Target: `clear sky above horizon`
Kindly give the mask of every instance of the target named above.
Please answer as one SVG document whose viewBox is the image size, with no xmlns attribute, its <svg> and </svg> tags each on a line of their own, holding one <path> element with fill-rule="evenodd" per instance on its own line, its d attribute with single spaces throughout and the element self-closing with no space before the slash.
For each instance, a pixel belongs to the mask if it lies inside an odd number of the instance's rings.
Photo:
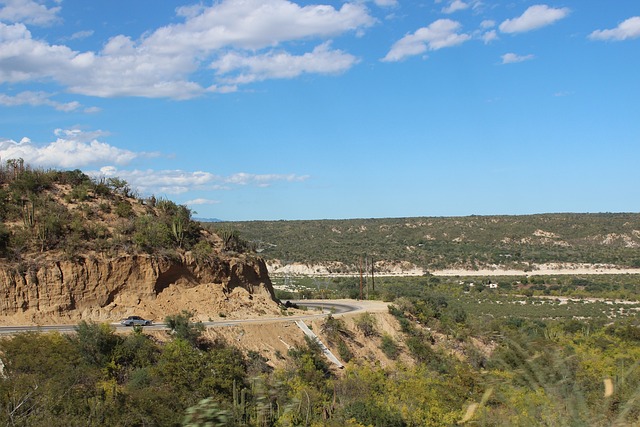
<svg viewBox="0 0 640 427">
<path fill-rule="evenodd" d="M 228 220 L 257 220 L 525 214 L 559 212 L 640 212 L 640 0 L 562 0 L 554 1 L 500 0 L 352 1 L 225 0 L 196 2 L 144 0 L 0 0 L 0 161 L 20 157 L 33 167 L 79 169 L 95 177 L 121 177 L 144 196 L 164 197 L 189 206 L 198 217 Z"/>
</svg>

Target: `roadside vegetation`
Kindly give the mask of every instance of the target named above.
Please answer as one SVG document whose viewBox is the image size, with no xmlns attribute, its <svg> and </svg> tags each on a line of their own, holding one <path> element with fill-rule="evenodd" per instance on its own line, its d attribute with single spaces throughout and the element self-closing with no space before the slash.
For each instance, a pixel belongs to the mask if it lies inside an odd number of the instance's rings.
<svg viewBox="0 0 640 427">
<path fill-rule="evenodd" d="M 637 316 L 610 318 L 547 317 L 525 312 L 510 315 L 490 309 L 500 305 L 488 305 L 486 310 L 470 311 L 464 302 L 434 286 L 417 295 L 397 297 L 388 307 L 397 328 L 393 333 L 383 331 L 375 315 L 365 313 L 353 317 L 351 329 L 342 318 L 327 316 L 318 332 L 329 347 L 347 364 L 343 371 L 330 366 L 315 341 L 307 340 L 291 347 L 287 353 L 274 356 L 283 361 L 276 370 L 262 354 L 244 350 L 228 342 L 206 339 L 199 324 L 191 322 L 188 311 L 166 317 L 171 330 L 163 334 L 147 335 L 140 327 L 126 335 L 116 334 L 108 324 L 81 323 L 72 335 L 30 332 L 0 339 L 0 357 L 4 366 L 0 380 L 0 424 L 15 426 L 125 425 L 130 426 L 435 426 L 467 425 L 504 426 L 585 426 L 636 425 L 640 420 L 640 327 Z M 382 363 L 371 356 L 355 356 L 364 344 L 379 348 L 389 361 Z"/>
</svg>

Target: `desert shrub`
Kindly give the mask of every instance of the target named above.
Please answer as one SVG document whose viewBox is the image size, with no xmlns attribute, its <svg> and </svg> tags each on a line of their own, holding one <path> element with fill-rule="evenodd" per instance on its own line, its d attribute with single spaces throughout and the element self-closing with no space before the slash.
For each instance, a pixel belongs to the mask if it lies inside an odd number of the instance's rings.
<svg viewBox="0 0 640 427">
<path fill-rule="evenodd" d="M 369 313 L 366 312 L 361 314 L 354 319 L 354 323 L 357 328 L 363 333 L 365 337 L 371 337 L 377 335 L 377 322 L 375 317 Z"/>
<path fill-rule="evenodd" d="M 82 320 L 76 327 L 76 335 L 70 339 L 75 342 L 81 354 L 86 361 L 96 366 L 101 367 L 111 360 L 114 349 L 120 344 L 122 338 L 115 334 L 115 329 L 110 325 L 103 323 L 90 323 Z"/>
<path fill-rule="evenodd" d="M 343 320 L 335 317 L 329 314 L 325 319 L 321 327 L 321 331 L 326 335 L 327 339 L 330 344 L 335 345 L 341 340 L 343 336 L 349 336 L 349 332 Z"/>
<path fill-rule="evenodd" d="M 204 330 L 204 325 L 200 322 L 192 323 L 191 319 L 194 313 L 184 310 L 179 314 L 170 315 L 165 318 L 165 322 L 171 333 L 175 338 L 184 340 L 194 346 L 197 346 Z"/>
<path fill-rule="evenodd" d="M 11 234 L 10 232 L 4 223 L 0 222 L 0 256 L 7 256 L 10 245 L 11 239 Z"/>
<path fill-rule="evenodd" d="M 135 230 L 133 234 L 133 240 L 136 245 L 147 252 L 152 252 L 158 249 L 171 246 L 171 241 L 170 232 L 165 223 L 159 221 L 154 217 L 150 215 L 144 215 L 135 219 Z"/>
<path fill-rule="evenodd" d="M 133 208 L 129 202 L 125 201 L 120 201 L 116 204 L 115 211 L 116 215 L 121 218 L 130 218 L 134 216 L 134 213 Z"/>
<path fill-rule="evenodd" d="M 205 240 L 201 240 L 192 248 L 192 252 L 196 260 L 200 262 L 203 262 L 210 259 L 210 258 L 213 253 L 213 249 L 209 242 Z"/>
<path fill-rule="evenodd" d="M 391 408 L 366 400 L 359 400 L 350 404 L 343 409 L 345 415 L 347 419 L 353 418 L 364 425 L 376 427 L 403 427 L 408 425 L 404 421 L 400 412 Z"/>
<path fill-rule="evenodd" d="M 330 370 L 325 360 L 318 342 L 315 340 L 305 336 L 306 346 L 297 346 L 291 347 L 288 351 L 288 355 L 292 358 L 295 368 L 296 375 L 299 379 L 308 384 L 320 387 L 324 384 L 324 380 L 330 376 Z"/>
<path fill-rule="evenodd" d="M 381 340 L 380 348 L 385 355 L 389 358 L 393 360 L 397 358 L 400 353 L 400 349 L 398 345 L 392 337 L 388 334 L 383 334 Z"/>
<path fill-rule="evenodd" d="M 343 361 L 348 363 L 353 357 L 353 354 L 348 346 L 345 342 L 344 340 L 340 339 L 337 345 L 338 353 L 340 357 Z"/>
</svg>

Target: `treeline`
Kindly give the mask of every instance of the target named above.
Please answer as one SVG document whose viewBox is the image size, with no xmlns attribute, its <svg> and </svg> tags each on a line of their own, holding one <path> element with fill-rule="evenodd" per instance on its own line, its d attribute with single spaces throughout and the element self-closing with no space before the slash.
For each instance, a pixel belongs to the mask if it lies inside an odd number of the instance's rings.
<svg viewBox="0 0 640 427">
<path fill-rule="evenodd" d="M 0 339 L 0 357 L 4 365 L 0 381 L 0 424 L 17 426 L 272 426 L 382 427 L 471 425 L 550 426 L 576 426 L 633 425 L 640 420 L 640 337 L 637 321 L 590 323 L 577 320 L 551 321 L 517 318 L 503 319 L 467 315 L 453 300 L 443 294 L 429 293 L 419 297 L 403 297 L 389 308 L 399 327 L 399 333 L 388 333 L 375 317 L 365 312 L 354 319 L 355 330 L 348 329 L 343 319 L 328 316 L 318 334 L 348 363 L 344 371 L 330 369 L 316 342 L 310 341 L 275 356 L 284 360 L 283 368 L 273 369 L 259 352 L 244 352 L 229 343 L 204 339 L 201 326 L 189 322 L 189 312 L 168 317 L 167 323 L 173 329 L 168 341 L 157 339 L 137 329 L 129 335 L 117 335 L 108 325 L 81 323 L 74 334 L 28 333 Z M 394 363 L 383 366 L 367 358 L 356 358 L 351 351 L 360 339 L 378 347 Z"/>
<path fill-rule="evenodd" d="M 404 218 L 289 221 L 255 221 L 222 223 L 222 225 L 236 229 L 243 238 L 255 244 L 265 258 L 291 262 L 299 262 L 312 264 L 336 261 L 346 264 L 352 271 L 356 270 L 360 258 L 367 256 L 375 261 L 401 262 L 407 261 L 428 270 L 461 267 L 473 269 L 488 265 L 498 265 L 508 268 L 527 269 L 531 263 L 575 263 L 612 264 L 629 267 L 640 267 L 640 256 L 637 249 L 640 245 L 640 213 L 552 214 L 517 216 L 422 217 Z"/>
</svg>

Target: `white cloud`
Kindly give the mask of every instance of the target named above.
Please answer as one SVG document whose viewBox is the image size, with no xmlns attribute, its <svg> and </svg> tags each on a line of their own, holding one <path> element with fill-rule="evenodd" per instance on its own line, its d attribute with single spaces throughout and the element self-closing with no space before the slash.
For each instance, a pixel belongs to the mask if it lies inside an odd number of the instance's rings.
<svg viewBox="0 0 640 427">
<path fill-rule="evenodd" d="M 71 40 L 77 40 L 84 39 L 90 37 L 94 34 L 94 30 L 86 30 L 82 31 L 79 31 L 72 34 L 69 38 Z"/>
<path fill-rule="evenodd" d="M 193 18 L 197 16 L 203 12 L 206 8 L 205 4 L 200 3 L 192 5 L 185 6 L 181 6 L 176 8 L 176 15 L 187 18 Z"/>
<path fill-rule="evenodd" d="M 495 30 L 491 30 L 484 33 L 483 33 L 481 37 L 484 43 L 486 44 L 490 43 L 490 42 L 498 39 L 498 36 L 496 31 Z"/>
<path fill-rule="evenodd" d="M 340 50 L 331 50 L 328 42 L 314 48 L 312 52 L 297 56 L 284 52 L 269 52 L 265 54 L 251 56 L 236 52 L 230 52 L 211 64 L 211 68 L 215 69 L 217 74 L 226 76 L 223 81 L 232 84 L 243 84 L 267 79 L 282 78 L 293 78 L 305 73 L 327 74 L 344 72 L 358 62 L 355 57 Z M 236 75 L 228 76 L 231 72 Z"/>
<path fill-rule="evenodd" d="M 202 198 L 195 198 L 197 199 L 190 200 L 185 202 L 184 204 L 188 206 L 202 205 L 206 205 L 219 204 L 220 202 L 221 201 Z"/>
<path fill-rule="evenodd" d="M 247 81 L 287 77 L 278 61 L 294 64 L 296 71 L 291 76 L 306 72 L 321 73 L 343 71 L 357 62 L 352 56 L 337 50 L 322 49 L 296 56 L 287 53 L 283 44 L 311 39 L 324 39 L 349 32 L 358 33 L 375 22 L 362 3 L 345 3 L 339 9 L 325 5 L 311 5 L 301 6 L 286 0 L 223 0 L 208 7 L 200 6 L 178 8 L 176 13 L 184 18 L 184 22 L 161 27 L 136 40 L 121 34 L 111 38 L 99 52 L 77 52 L 64 45 L 52 45 L 44 41 L 34 39 L 23 23 L 8 25 L 0 23 L 0 83 L 48 79 L 63 85 L 72 93 L 103 97 L 127 96 L 191 98 L 208 91 L 229 92 L 237 89 L 232 85 L 219 85 L 214 74 L 209 85 L 191 80 L 202 67 L 221 55 L 232 53 L 239 57 L 256 57 L 252 62 L 245 59 L 243 69 L 249 69 L 251 76 Z M 338 60 L 333 70 L 326 60 Z M 277 46 L 283 54 L 269 53 Z"/>
<path fill-rule="evenodd" d="M 117 148 L 97 140 L 98 138 L 107 134 L 99 131 L 93 132 L 85 132 L 78 130 L 67 130 L 57 129 L 55 133 L 57 137 L 55 141 L 43 146 L 34 145 L 29 138 L 23 138 L 19 143 L 12 140 L 0 141 L 0 159 L 21 158 L 27 163 L 35 166 L 69 168 L 78 168 L 94 164 L 105 163 L 127 164 L 137 157 L 153 155 L 148 153 L 135 153 L 131 151 Z"/>
<path fill-rule="evenodd" d="M 302 176 L 291 174 L 259 174 L 237 173 L 236 174 L 229 176 L 224 179 L 225 183 L 240 185 L 256 185 L 260 187 L 266 187 L 277 181 L 294 182 L 299 182 L 307 180 L 310 177 L 306 175 Z"/>
<path fill-rule="evenodd" d="M 61 8 L 60 6 L 49 8 L 41 2 L 37 2 L 32 0 L 0 0 L 0 21 L 9 22 L 22 22 L 34 25 L 48 25 L 58 20 L 57 14 Z"/>
<path fill-rule="evenodd" d="M 501 56 L 502 60 L 502 64 L 506 64 L 522 62 L 534 59 L 534 55 L 530 54 L 526 55 L 518 55 L 514 53 L 507 53 Z"/>
<path fill-rule="evenodd" d="M 377 6 L 382 7 L 394 7 L 398 5 L 398 1 L 396 0 L 374 0 L 374 2 Z"/>
<path fill-rule="evenodd" d="M 35 92 L 31 91 L 25 91 L 12 96 L 0 93 L 0 105 L 9 106 L 29 105 L 32 106 L 49 106 L 54 108 L 59 111 L 70 112 L 78 110 L 81 106 L 80 102 L 74 101 L 63 103 L 49 99 L 54 95 L 40 91 Z M 84 112 L 94 112 L 98 111 L 87 107 Z"/>
<path fill-rule="evenodd" d="M 374 21 L 363 4 L 345 3 L 339 10 L 327 5 L 308 5 L 303 7 L 285 0 L 256 0 L 232 1 L 226 0 L 204 9 L 199 14 L 190 16 L 184 23 L 166 26 L 158 29 L 143 41 L 144 47 L 157 52 L 174 54 L 186 51 L 205 52 L 227 47 L 250 49 L 258 49 L 275 46 L 284 42 L 312 37 L 329 37 L 373 25 Z"/>
<path fill-rule="evenodd" d="M 442 12 L 446 14 L 450 14 L 461 10 L 464 10 L 470 7 L 469 4 L 468 4 L 461 0 L 452 0 L 449 5 L 443 8 L 442 7 Z"/>
<path fill-rule="evenodd" d="M 291 174 L 255 174 L 242 172 L 224 176 L 204 171 L 119 169 L 135 160 L 141 158 L 157 157 L 159 153 L 137 152 L 114 147 L 99 140 L 109 134 L 102 131 L 84 131 L 77 129 L 55 129 L 56 140 L 43 146 L 38 146 L 26 137 L 17 142 L 13 140 L 0 140 L 0 156 L 2 160 L 22 158 L 27 164 L 38 167 L 70 169 L 97 166 L 99 170 L 87 171 L 88 175 L 98 178 L 103 177 L 118 177 L 127 181 L 131 187 L 144 194 L 180 194 L 195 190 L 228 190 L 238 186 L 267 187 L 279 182 L 295 183 L 307 180 L 310 176 Z M 203 204 L 205 199 L 197 199 L 191 204 Z"/>
<path fill-rule="evenodd" d="M 181 194 L 194 189 L 220 189 L 222 188 L 218 183 L 222 181 L 222 177 L 206 172 L 199 171 L 193 172 L 178 170 L 132 170 L 117 169 L 115 166 L 106 166 L 97 171 L 88 172 L 91 176 L 98 177 L 102 176 L 109 177 L 118 177 L 128 182 L 131 187 L 145 194 Z"/>
<path fill-rule="evenodd" d="M 127 181 L 131 187 L 144 194 L 181 194 L 195 190 L 228 190 L 235 186 L 242 186 L 253 185 L 257 187 L 267 187 L 276 182 L 300 182 L 306 180 L 309 176 L 300 176 L 293 174 L 266 174 L 262 175 L 245 173 L 239 173 L 228 176 L 223 176 L 201 171 L 192 172 L 180 170 L 119 170 L 112 166 L 102 167 L 99 171 L 88 172 L 92 176 L 98 177 L 102 176 L 111 177 L 116 176 Z"/>
<path fill-rule="evenodd" d="M 480 25 L 481 25 L 481 28 L 486 29 L 492 28 L 496 25 L 495 21 L 491 20 L 483 20 Z"/>
<path fill-rule="evenodd" d="M 520 16 L 516 18 L 506 20 L 500 24 L 499 29 L 504 33 L 516 33 L 529 31 L 549 25 L 568 16 L 570 10 L 567 8 L 552 8 L 546 5 L 535 5 L 530 7 Z"/>
<path fill-rule="evenodd" d="M 441 19 L 434 22 L 427 27 L 423 27 L 419 29 L 412 34 L 407 35 L 395 43 L 387 54 L 382 60 L 388 62 L 399 61 L 407 57 L 421 54 L 429 50 L 437 50 L 442 48 L 456 46 L 470 39 L 469 34 L 461 34 L 457 32 L 462 25 L 458 22 L 447 19 Z"/>
<path fill-rule="evenodd" d="M 73 61 L 77 58 L 78 54 L 65 46 L 50 45 L 45 42 L 32 39 L 31 34 L 22 23 L 8 25 L 0 23 L 0 83 L 8 82 L 12 83 L 30 80 L 36 80 L 51 77 L 58 79 L 65 76 L 71 80 L 74 75 Z"/>
<path fill-rule="evenodd" d="M 640 37 L 640 16 L 635 16 L 625 20 L 615 28 L 611 29 L 593 31 L 589 36 L 590 39 L 595 40 L 610 40 L 619 41 L 636 38 Z"/>
</svg>

